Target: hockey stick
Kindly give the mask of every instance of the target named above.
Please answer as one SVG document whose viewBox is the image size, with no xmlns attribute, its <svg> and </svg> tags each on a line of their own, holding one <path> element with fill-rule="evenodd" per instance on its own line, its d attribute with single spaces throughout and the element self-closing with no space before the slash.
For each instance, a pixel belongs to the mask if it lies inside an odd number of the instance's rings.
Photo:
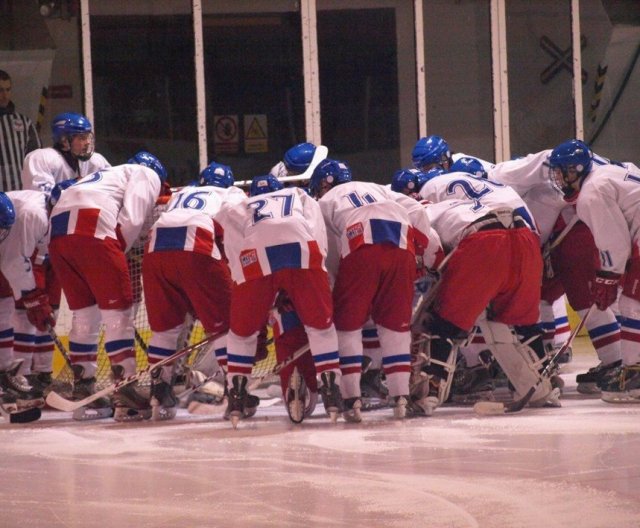
<svg viewBox="0 0 640 528">
<path fill-rule="evenodd" d="M 579 220 L 579 216 L 575 215 L 571 219 L 567 225 L 563 229 L 560 233 L 548 246 L 543 248 L 543 259 L 547 258 L 554 249 L 561 243 L 571 230 L 575 226 Z"/>
<path fill-rule="evenodd" d="M 196 344 L 184 348 L 156 363 L 148 366 L 144 369 L 115 383 L 108 386 L 81 400 L 76 401 L 72 401 L 65 398 L 53 391 L 48 394 L 46 398 L 46 403 L 52 407 L 64 411 L 71 412 L 92 402 L 102 397 L 110 395 L 123 387 L 141 379 L 146 374 L 151 373 L 185 355 L 206 346 L 214 340 L 225 334 L 227 332 L 220 332 L 208 336 Z"/>
<path fill-rule="evenodd" d="M 541 373 L 539 378 L 523 397 L 511 403 L 495 402 L 484 401 L 478 402 L 474 405 L 474 412 L 481 415 L 494 415 L 515 413 L 521 411 L 530 401 L 540 384 L 545 380 L 549 378 L 550 373 L 557 363 L 558 359 L 571 345 L 577 334 L 581 331 L 589 317 L 595 308 L 595 303 L 588 310 L 580 322 L 571 333 L 565 342 L 555 353 Z"/>
<path fill-rule="evenodd" d="M 59 351 L 65 362 L 67 367 L 73 371 L 69 353 L 66 348 L 62 342 L 51 324 L 47 324 L 47 330 L 51 338 L 55 344 Z"/>
<path fill-rule="evenodd" d="M 308 168 L 300 175 L 286 176 L 277 179 L 281 182 L 296 182 L 310 179 L 317 165 L 322 161 L 327 158 L 328 152 L 328 148 L 323 145 L 318 145 Z M 238 181 L 233 184 L 237 186 L 246 186 L 250 185 L 252 180 L 246 180 L 244 181 Z"/>
</svg>

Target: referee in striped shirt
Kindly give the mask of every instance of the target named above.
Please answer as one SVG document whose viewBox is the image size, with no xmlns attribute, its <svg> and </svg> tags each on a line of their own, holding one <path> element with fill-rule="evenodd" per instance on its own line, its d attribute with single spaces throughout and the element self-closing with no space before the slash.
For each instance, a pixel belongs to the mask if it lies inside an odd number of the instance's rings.
<svg viewBox="0 0 640 528">
<path fill-rule="evenodd" d="M 26 116 L 15 111 L 15 106 L 11 99 L 12 81 L 8 73 L 0 69 L 0 191 L 5 192 L 22 189 L 21 172 L 25 155 L 33 150 L 41 147 L 41 141 L 31 120 Z"/>
</svg>

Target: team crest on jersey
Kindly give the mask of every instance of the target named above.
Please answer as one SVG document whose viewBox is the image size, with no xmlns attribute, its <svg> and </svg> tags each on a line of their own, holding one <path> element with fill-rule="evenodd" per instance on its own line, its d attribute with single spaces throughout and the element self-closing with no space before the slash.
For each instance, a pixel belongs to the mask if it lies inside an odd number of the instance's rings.
<svg viewBox="0 0 640 528">
<path fill-rule="evenodd" d="M 253 249 L 241 253 L 240 258 L 241 264 L 243 268 L 250 266 L 258 262 L 257 250 Z"/>
<path fill-rule="evenodd" d="M 359 236 L 363 235 L 364 231 L 364 228 L 362 223 L 359 222 L 357 223 L 347 227 L 346 232 L 347 239 L 351 240 Z"/>
</svg>

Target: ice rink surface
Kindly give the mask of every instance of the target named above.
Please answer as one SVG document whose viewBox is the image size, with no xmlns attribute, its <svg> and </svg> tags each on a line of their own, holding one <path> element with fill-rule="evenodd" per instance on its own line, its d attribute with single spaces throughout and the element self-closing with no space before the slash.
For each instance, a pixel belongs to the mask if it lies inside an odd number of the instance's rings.
<svg viewBox="0 0 640 528">
<path fill-rule="evenodd" d="M 394 421 L 390 409 L 367 412 L 363 424 L 331 424 L 320 405 L 314 416 L 297 426 L 289 422 L 282 404 L 260 409 L 254 418 L 240 423 L 236 431 L 220 415 L 194 416 L 181 409 L 175 421 L 119 424 L 110 419 L 93 422 L 74 422 L 68 414 L 46 409 L 40 421 L 29 424 L 0 423 L 0 443 L 3 455 L 0 476 L 0 528 L 108 528 L 291 527 L 570 528 L 640 528 L 640 405 L 612 405 L 575 392 L 575 375 L 598 362 L 583 338 L 577 339 L 572 362 L 562 367 L 566 386 L 561 409 L 526 409 L 518 414 L 493 417 L 475 416 L 471 407 L 442 407 L 433 417 Z"/>
</svg>

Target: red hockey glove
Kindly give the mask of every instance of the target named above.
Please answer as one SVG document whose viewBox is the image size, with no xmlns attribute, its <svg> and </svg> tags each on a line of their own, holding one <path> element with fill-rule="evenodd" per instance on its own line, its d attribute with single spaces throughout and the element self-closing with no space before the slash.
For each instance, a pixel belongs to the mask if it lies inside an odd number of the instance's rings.
<svg viewBox="0 0 640 528">
<path fill-rule="evenodd" d="M 591 286 L 591 292 L 594 298 L 594 302 L 599 310 L 604 310 L 616 301 L 618 294 L 618 287 L 621 276 L 620 274 L 598 270 L 596 273 L 596 277 Z"/>
<path fill-rule="evenodd" d="M 41 290 L 36 289 L 24 295 L 21 300 L 25 307 L 27 312 L 27 317 L 30 323 L 34 325 L 39 331 L 46 331 L 48 326 L 55 326 L 55 321 L 53 315 L 53 311 L 50 305 L 48 295 Z"/>
</svg>

